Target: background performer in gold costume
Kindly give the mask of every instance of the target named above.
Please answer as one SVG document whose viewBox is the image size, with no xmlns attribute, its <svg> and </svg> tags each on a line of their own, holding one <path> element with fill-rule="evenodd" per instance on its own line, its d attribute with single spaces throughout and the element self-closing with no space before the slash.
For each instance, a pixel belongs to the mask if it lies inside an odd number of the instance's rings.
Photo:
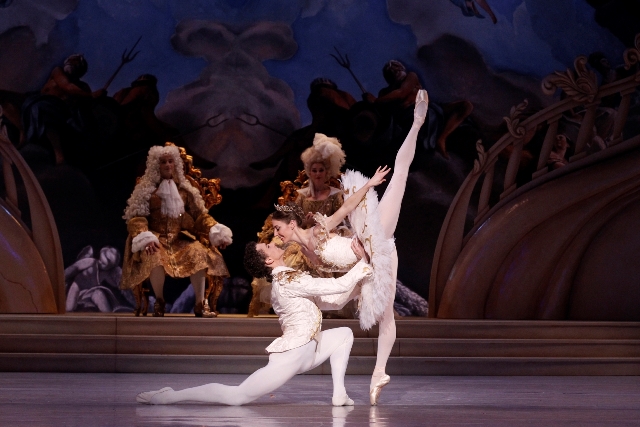
<svg viewBox="0 0 640 427">
<path fill-rule="evenodd" d="M 165 307 L 163 291 L 165 274 L 178 278 L 190 276 L 196 299 L 194 311 L 197 317 L 203 315 L 205 281 L 206 275 L 228 277 L 229 273 L 218 248 L 223 248 L 232 242 L 232 234 L 229 228 L 217 222 L 209 215 L 200 192 L 185 178 L 183 162 L 177 146 L 154 146 L 149 150 L 145 173 L 139 181 L 127 203 L 124 216 L 129 234 L 125 248 L 121 289 L 132 289 L 149 277 L 155 295 L 154 316 L 163 316 Z"/>
<path fill-rule="evenodd" d="M 308 178 L 308 186 L 297 190 L 298 196 L 295 201 L 306 214 L 306 227 L 314 225 L 313 215 L 318 212 L 329 217 L 338 210 L 343 203 L 343 191 L 339 188 L 330 186 L 330 178 L 339 178 L 341 168 L 345 163 L 346 156 L 337 139 L 328 137 L 323 134 L 316 133 L 314 138 L 313 145 L 305 150 L 301 156 L 305 172 Z"/>
</svg>

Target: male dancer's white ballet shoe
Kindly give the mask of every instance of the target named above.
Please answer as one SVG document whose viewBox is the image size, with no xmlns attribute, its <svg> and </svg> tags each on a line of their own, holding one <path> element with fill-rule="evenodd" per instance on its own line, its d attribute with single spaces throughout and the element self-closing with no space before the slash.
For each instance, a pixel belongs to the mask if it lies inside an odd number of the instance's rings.
<svg viewBox="0 0 640 427">
<path fill-rule="evenodd" d="M 390 376 L 385 374 L 378 381 L 373 387 L 370 391 L 370 403 L 372 406 L 376 406 L 382 389 L 385 386 L 390 383 Z"/>
<path fill-rule="evenodd" d="M 354 402 L 353 400 L 349 398 L 349 396 L 345 394 L 344 396 L 338 397 L 334 397 L 332 398 L 332 402 L 333 406 L 337 407 L 346 406 L 354 406 Z"/>
<path fill-rule="evenodd" d="M 427 91 L 423 89 L 418 91 L 416 97 L 414 111 L 414 123 L 417 123 L 421 125 L 424 123 L 428 110 L 428 104 L 429 100 Z"/>
<path fill-rule="evenodd" d="M 144 392 L 140 393 L 136 396 L 136 401 L 139 403 L 152 405 L 151 399 L 156 395 L 167 391 L 173 391 L 173 389 L 169 387 L 166 387 L 159 390 L 155 391 Z"/>
</svg>

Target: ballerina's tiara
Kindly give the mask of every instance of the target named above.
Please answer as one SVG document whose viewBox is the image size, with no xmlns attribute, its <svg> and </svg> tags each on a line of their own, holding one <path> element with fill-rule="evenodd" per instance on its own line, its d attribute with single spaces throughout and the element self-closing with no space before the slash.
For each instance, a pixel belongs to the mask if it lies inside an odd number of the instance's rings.
<svg viewBox="0 0 640 427">
<path fill-rule="evenodd" d="M 297 205 L 282 205 L 274 204 L 275 209 L 280 212 L 293 213 L 298 216 L 304 216 L 304 213 L 301 208 Z"/>
</svg>

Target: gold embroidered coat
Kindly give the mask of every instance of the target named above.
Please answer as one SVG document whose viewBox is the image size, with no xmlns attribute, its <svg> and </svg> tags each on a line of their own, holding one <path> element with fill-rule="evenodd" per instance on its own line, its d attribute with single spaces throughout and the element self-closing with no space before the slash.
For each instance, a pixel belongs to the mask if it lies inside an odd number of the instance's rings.
<svg viewBox="0 0 640 427">
<path fill-rule="evenodd" d="M 229 277 L 228 270 L 221 254 L 217 248 L 211 246 L 209 242 L 209 229 L 217 223 L 207 212 L 200 212 L 193 199 L 193 195 L 180 187 L 179 192 L 184 202 L 185 212 L 177 218 L 171 218 L 161 213 L 161 198 L 154 193 L 149 200 L 149 216 L 131 218 L 127 223 L 128 236 L 125 248 L 122 276 L 120 286 L 123 290 L 133 288 L 148 278 L 152 269 L 157 266 L 163 266 L 165 273 L 174 278 L 180 278 L 187 277 L 203 269 L 207 269 L 207 274 L 212 276 Z M 160 249 L 153 254 L 149 254 L 144 250 L 132 253 L 132 239 L 144 231 L 150 231 L 157 237 L 160 243 Z"/>
<path fill-rule="evenodd" d="M 295 201 L 302 209 L 305 214 L 310 212 L 315 214 L 317 212 L 327 216 L 330 216 L 338 210 L 342 205 L 344 201 L 343 198 L 343 192 L 339 189 L 332 187 L 329 196 L 324 200 L 309 200 L 309 187 L 307 187 L 302 189 L 298 190 L 298 196 Z"/>
</svg>

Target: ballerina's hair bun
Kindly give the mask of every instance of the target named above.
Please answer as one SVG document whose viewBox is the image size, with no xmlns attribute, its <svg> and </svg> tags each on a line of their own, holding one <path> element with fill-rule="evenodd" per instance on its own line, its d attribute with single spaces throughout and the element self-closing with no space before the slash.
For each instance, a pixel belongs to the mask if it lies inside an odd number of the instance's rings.
<svg viewBox="0 0 640 427">
<path fill-rule="evenodd" d="M 301 207 L 296 204 L 292 202 L 289 202 L 284 205 L 275 205 L 276 211 L 272 215 L 272 220 L 277 220 L 285 222 L 295 221 L 298 226 L 302 226 L 305 216 L 304 212 Z"/>
</svg>

